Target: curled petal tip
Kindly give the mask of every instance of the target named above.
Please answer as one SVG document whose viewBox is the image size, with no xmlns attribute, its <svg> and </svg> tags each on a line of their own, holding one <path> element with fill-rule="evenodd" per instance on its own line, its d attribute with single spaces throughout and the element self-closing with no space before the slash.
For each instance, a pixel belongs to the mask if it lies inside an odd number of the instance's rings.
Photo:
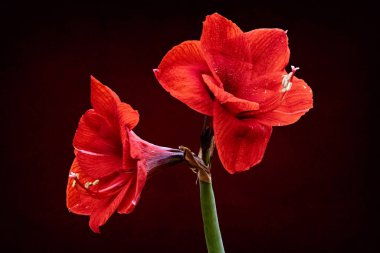
<svg viewBox="0 0 380 253">
<path fill-rule="evenodd" d="M 97 234 L 100 234 L 100 232 L 99 228 L 92 228 L 92 231 Z"/>
<path fill-rule="evenodd" d="M 100 229 L 98 224 L 93 224 L 90 219 L 89 225 L 91 230 L 95 233 L 100 234 Z"/>
<path fill-rule="evenodd" d="M 91 83 L 98 82 L 100 81 L 93 76 L 95 75 L 90 75 L 90 77 Z"/>
<path fill-rule="evenodd" d="M 158 78 L 158 77 L 160 74 L 160 70 L 158 69 L 153 69 L 153 72 L 156 78 Z"/>
<path fill-rule="evenodd" d="M 287 34 L 288 32 L 288 30 L 285 30 L 284 33 Z"/>
<path fill-rule="evenodd" d="M 204 19 L 203 24 L 207 23 L 208 22 L 216 22 L 224 20 L 226 20 L 231 21 L 229 20 L 220 14 L 216 12 L 206 16 L 205 21 Z"/>
<path fill-rule="evenodd" d="M 206 18 L 209 17 L 215 16 L 224 17 L 222 15 L 217 12 L 215 12 L 211 14 L 206 16 Z"/>
<path fill-rule="evenodd" d="M 103 84 L 97 79 L 92 75 L 90 75 L 90 81 L 91 87 L 92 89 L 100 86 L 103 86 Z"/>
</svg>

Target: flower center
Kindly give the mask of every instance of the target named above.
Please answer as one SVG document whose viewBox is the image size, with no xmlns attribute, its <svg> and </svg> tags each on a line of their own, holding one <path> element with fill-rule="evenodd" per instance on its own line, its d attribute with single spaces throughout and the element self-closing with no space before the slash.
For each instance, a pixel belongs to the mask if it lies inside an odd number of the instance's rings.
<svg viewBox="0 0 380 253">
<path fill-rule="evenodd" d="M 72 171 L 68 177 L 73 178 L 72 187 L 78 186 L 78 189 L 96 198 L 105 198 L 113 195 L 119 191 L 123 186 L 127 184 L 131 177 L 131 173 L 127 173 L 119 174 L 121 173 L 114 174 L 105 178 L 101 180 L 96 178 L 94 181 L 87 181 L 83 184 L 79 179 L 79 173 L 74 173 Z"/>
<path fill-rule="evenodd" d="M 282 92 L 286 92 L 290 90 L 292 86 L 292 80 L 296 71 L 299 70 L 299 67 L 297 67 L 291 66 L 291 72 L 285 75 L 283 75 L 282 85 L 283 87 L 281 91 Z"/>
</svg>

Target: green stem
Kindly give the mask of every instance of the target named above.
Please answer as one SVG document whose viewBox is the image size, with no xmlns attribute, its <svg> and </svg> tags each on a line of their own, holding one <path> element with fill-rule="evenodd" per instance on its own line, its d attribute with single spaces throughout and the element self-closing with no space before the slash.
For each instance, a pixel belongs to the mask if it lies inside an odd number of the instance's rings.
<svg viewBox="0 0 380 253">
<path fill-rule="evenodd" d="M 204 230 L 208 253 L 225 253 L 224 248 L 218 220 L 215 199 L 211 181 L 211 173 L 207 182 L 201 180 L 201 177 L 199 177 L 201 207 Z M 201 144 L 200 155 L 206 166 L 211 167 L 211 161 L 215 147 L 213 132 L 212 128 L 208 127 L 208 122 L 209 118 L 205 116 L 201 137 Z"/>
<path fill-rule="evenodd" d="M 200 181 L 199 186 L 200 184 L 200 194 L 202 215 L 205 235 L 208 253 L 224 253 L 224 248 L 218 221 L 217 213 L 212 185 L 211 183 Z"/>
</svg>

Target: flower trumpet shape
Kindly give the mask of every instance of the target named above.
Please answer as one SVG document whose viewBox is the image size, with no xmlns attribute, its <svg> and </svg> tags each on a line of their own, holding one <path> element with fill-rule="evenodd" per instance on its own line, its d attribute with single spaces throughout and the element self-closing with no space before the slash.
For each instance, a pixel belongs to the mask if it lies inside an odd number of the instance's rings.
<svg viewBox="0 0 380 253">
<path fill-rule="evenodd" d="M 243 33 L 237 25 L 217 13 L 206 17 L 200 41 L 186 41 L 170 50 L 165 56 L 159 66 L 154 72 L 159 82 L 170 94 L 198 112 L 213 117 L 213 125 L 217 150 L 222 163 L 228 172 L 232 173 L 247 170 L 261 161 L 272 131 L 272 126 L 280 126 L 294 123 L 313 106 L 312 91 L 304 81 L 295 77 L 296 68 L 292 66 L 291 73 L 286 73 L 285 68 L 289 61 L 290 54 L 286 31 L 279 29 L 258 29 Z"/>
<path fill-rule="evenodd" d="M 138 137 L 132 130 L 137 124 L 139 120 L 139 114 L 130 105 L 121 102 L 117 94 L 91 76 L 91 101 L 93 108 L 87 111 L 80 120 L 73 142 L 76 157 L 73 162 L 70 171 L 67 188 L 67 207 L 73 213 L 90 216 L 89 225 L 94 232 L 99 232 L 99 226 L 103 225 L 115 211 L 122 214 L 130 213 L 135 208 L 148 176 L 159 167 L 182 161 L 184 152 L 178 150 L 157 146 L 147 142 Z"/>
</svg>

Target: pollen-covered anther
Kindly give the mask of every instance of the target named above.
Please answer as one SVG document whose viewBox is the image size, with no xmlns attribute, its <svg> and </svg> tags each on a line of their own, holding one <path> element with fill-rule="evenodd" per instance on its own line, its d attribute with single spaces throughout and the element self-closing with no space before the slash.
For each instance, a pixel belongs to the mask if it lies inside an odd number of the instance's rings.
<svg viewBox="0 0 380 253">
<path fill-rule="evenodd" d="M 299 70 L 299 67 L 297 67 L 291 66 L 291 72 L 285 75 L 283 75 L 282 85 L 283 87 L 281 91 L 282 92 L 286 92 L 290 90 L 292 86 L 292 80 L 296 71 Z"/>
<path fill-rule="evenodd" d="M 72 178 L 73 179 L 72 184 L 71 186 L 73 187 L 77 186 L 76 185 L 77 180 L 79 180 L 79 173 L 71 172 L 70 171 L 69 178 Z"/>
<path fill-rule="evenodd" d="M 89 189 L 89 187 L 94 183 L 92 182 L 86 182 L 85 184 L 85 188 L 88 189 Z"/>
<path fill-rule="evenodd" d="M 98 184 L 100 181 L 101 180 L 97 179 L 92 182 L 90 182 L 90 181 L 85 183 L 84 187 L 87 189 L 89 189 L 90 186 L 94 186 Z"/>
</svg>

